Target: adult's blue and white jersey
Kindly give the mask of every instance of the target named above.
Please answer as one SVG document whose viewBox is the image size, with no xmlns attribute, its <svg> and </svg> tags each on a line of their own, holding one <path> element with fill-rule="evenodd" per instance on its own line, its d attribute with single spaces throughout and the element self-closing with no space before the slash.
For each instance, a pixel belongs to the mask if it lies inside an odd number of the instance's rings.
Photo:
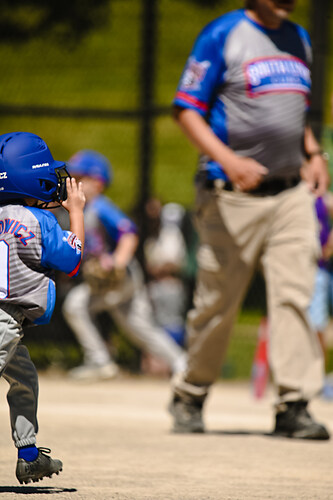
<svg viewBox="0 0 333 500">
<path fill-rule="evenodd" d="M 193 109 L 206 118 L 216 135 L 239 155 L 253 158 L 269 169 L 269 177 L 283 177 L 297 173 L 304 159 L 303 152 L 303 141 L 306 112 L 311 85 L 309 66 L 311 62 L 312 54 L 309 36 L 303 28 L 289 21 L 284 21 L 278 30 L 267 29 L 249 18 L 244 8 L 224 15 L 215 20 L 205 27 L 198 37 L 185 67 L 179 84 L 174 102 L 176 106 Z M 201 157 L 200 168 L 207 170 L 207 178 L 226 178 L 222 166 L 206 157 Z"/>
<path fill-rule="evenodd" d="M 86 204 L 84 211 L 85 237 L 85 241 L 84 258 L 101 255 L 103 253 L 112 253 L 122 235 L 129 233 L 137 233 L 136 225 L 117 207 L 104 195 L 100 195 Z"/>
<path fill-rule="evenodd" d="M 30 323 L 41 324 L 49 322 L 55 305 L 55 289 L 54 270 L 59 270 L 73 276 L 78 272 L 81 260 L 81 243 L 73 232 L 62 230 L 53 214 L 48 211 L 16 204 L 0 206 L 0 306 L 5 303 L 16 305 Z"/>
</svg>

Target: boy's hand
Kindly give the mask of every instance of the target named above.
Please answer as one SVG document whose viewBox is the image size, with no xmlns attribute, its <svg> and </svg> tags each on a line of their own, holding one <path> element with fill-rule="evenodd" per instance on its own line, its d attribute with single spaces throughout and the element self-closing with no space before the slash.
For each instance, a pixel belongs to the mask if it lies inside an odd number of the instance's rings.
<svg viewBox="0 0 333 500">
<path fill-rule="evenodd" d="M 70 230 L 80 239 L 82 246 L 82 253 L 83 255 L 84 243 L 84 216 L 83 211 L 85 204 L 86 200 L 84 195 L 82 183 L 80 181 L 77 185 L 75 178 L 66 178 L 67 199 L 60 204 L 69 212 L 70 226 Z"/>
<path fill-rule="evenodd" d="M 86 199 L 83 191 L 82 182 L 77 183 L 74 177 L 66 179 L 67 199 L 60 204 L 70 213 L 77 210 L 82 211 L 85 205 Z"/>
<path fill-rule="evenodd" d="M 96 257 L 91 257 L 84 261 L 82 271 L 84 279 L 95 292 L 102 293 L 116 289 L 123 284 L 127 274 L 126 272 L 126 268 L 118 268 L 113 265 L 112 255 L 103 254 L 103 255 Z"/>
</svg>

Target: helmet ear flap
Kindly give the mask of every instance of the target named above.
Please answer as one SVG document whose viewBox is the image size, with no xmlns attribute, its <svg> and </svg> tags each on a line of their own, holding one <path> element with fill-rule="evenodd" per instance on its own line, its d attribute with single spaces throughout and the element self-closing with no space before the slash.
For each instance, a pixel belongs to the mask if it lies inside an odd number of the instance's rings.
<svg viewBox="0 0 333 500">
<path fill-rule="evenodd" d="M 44 179 L 40 179 L 39 181 L 41 189 L 47 193 L 49 193 L 53 190 L 55 190 L 55 187 L 53 183 L 49 181 Z"/>
</svg>

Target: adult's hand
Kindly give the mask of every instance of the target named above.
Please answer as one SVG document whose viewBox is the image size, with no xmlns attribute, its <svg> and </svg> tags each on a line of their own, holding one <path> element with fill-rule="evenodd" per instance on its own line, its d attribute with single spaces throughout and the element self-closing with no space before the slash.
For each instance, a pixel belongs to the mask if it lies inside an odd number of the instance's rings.
<svg viewBox="0 0 333 500">
<path fill-rule="evenodd" d="M 322 196 L 327 191 L 329 184 L 329 175 L 328 171 L 327 160 L 323 156 L 318 154 L 311 157 L 303 169 L 303 176 L 305 180 L 308 184 L 311 191 L 317 196 Z"/>
<path fill-rule="evenodd" d="M 228 176 L 230 180 L 236 188 L 241 191 L 249 191 L 256 188 L 263 180 L 264 176 L 268 174 L 268 169 L 264 166 L 255 160 L 247 157 L 239 157 L 235 155 L 235 160 L 229 162 L 227 166 L 225 164 L 225 169 Z"/>
</svg>

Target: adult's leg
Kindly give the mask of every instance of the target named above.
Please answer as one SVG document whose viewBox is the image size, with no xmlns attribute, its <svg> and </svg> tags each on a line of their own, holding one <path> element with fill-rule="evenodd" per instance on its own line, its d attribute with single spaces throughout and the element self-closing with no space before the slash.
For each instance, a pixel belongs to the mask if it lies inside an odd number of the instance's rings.
<svg viewBox="0 0 333 500">
<path fill-rule="evenodd" d="M 194 309 L 189 312 L 187 329 L 189 342 L 188 355 L 188 366 L 183 378 L 175 381 L 175 393 L 181 397 L 190 396 L 203 400 L 210 386 L 219 376 L 235 317 L 254 271 L 265 237 L 271 204 L 268 200 L 251 197 L 245 194 L 220 190 L 209 191 L 198 189 L 196 220 L 200 243 L 198 254 L 198 267 L 197 282 L 194 298 Z"/>
<path fill-rule="evenodd" d="M 286 191 L 275 197 L 276 205 L 265 252 L 262 260 L 267 284 L 269 317 L 270 321 L 270 363 L 274 380 L 278 391 L 279 402 L 309 400 L 320 391 L 323 383 L 323 358 L 318 339 L 310 323 L 309 314 L 309 306 L 312 295 L 315 274 L 319 252 L 319 243 L 317 237 L 316 221 L 312 196 L 305 185 L 302 184 L 296 188 Z"/>
</svg>

